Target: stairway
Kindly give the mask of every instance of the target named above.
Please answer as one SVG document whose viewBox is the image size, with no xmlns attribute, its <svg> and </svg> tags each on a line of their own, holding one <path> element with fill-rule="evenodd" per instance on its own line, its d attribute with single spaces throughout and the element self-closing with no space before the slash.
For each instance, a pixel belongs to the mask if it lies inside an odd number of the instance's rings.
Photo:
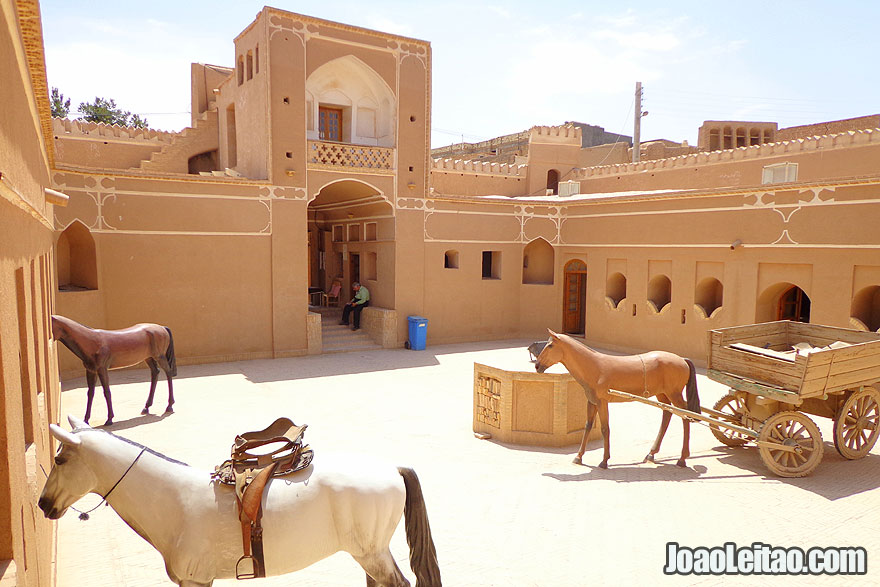
<svg viewBox="0 0 880 587">
<path fill-rule="evenodd" d="M 185 128 L 180 132 L 173 135 L 170 141 L 159 150 L 151 154 L 149 159 L 141 161 L 138 169 L 158 173 L 166 172 L 181 173 L 189 173 L 189 158 L 198 154 L 218 149 L 219 134 L 218 125 L 218 111 L 210 110 L 203 113 L 195 122 L 194 126 Z"/>
<path fill-rule="evenodd" d="M 382 346 L 374 342 L 362 328 L 357 331 L 352 331 L 350 327 L 338 324 L 341 318 L 342 312 L 341 308 L 321 307 L 310 306 L 310 311 L 320 313 L 322 322 L 322 350 L 323 354 L 375 350 L 381 350 Z"/>
</svg>

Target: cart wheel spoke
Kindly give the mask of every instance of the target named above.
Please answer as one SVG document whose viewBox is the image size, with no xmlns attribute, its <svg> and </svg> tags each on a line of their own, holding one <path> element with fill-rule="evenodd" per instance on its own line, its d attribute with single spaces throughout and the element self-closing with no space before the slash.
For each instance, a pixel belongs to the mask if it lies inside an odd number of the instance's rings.
<svg viewBox="0 0 880 587">
<path fill-rule="evenodd" d="M 800 477 L 810 474 L 821 461 L 824 447 L 819 429 L 811 419 L 801 412 L 793 411 L 783 411 L 770 416 L 764 423 L 759 433 L 759 441 L 797 447 L 797 451 L 776 449 L 759 444 L 759 452 L 766 466 L 775 474 L 786 477 Z"/>
<path fill-rule="evenodd" d="M 858 390 L 850 392 L 834 421 L 834 438 L 835 446 L 840 454 L 848 459 L 855 459 L 864 457 L 871 451 L 880 435 L 880 392 L 871 387 L 865 387 Z"/>
<path fill-rule="evenodd" d="M 721 398 L 714 406 L 714 410 L 725 415 L 725 418 L 719 418 L 719 420 L 729 422 L 736 425 L 743 425 L 743 417 L 748 411 L 744 400 L 733 393 L 729 393 Z M 710 428 L 714 436 L 722 443 L 727 446 L 734 447 L 739 447 L 745 445 L 749 440 L 749 438 L 727 428 L 722 425 L 710 424 Z"/>
</svg>

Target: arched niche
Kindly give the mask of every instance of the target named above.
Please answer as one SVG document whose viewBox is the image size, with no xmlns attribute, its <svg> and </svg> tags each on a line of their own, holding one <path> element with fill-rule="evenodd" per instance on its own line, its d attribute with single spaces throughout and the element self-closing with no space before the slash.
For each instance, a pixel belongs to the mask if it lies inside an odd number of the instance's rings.
<svg viewBox="0 0 880 587">
<path fill-rule="evenodd" d="M 720 281 L 715 278 L 708 277 L 698 282 L 695 292 L 695 305 L 704 317 L 711 317 L 723 304 L 723 286 Z"/>
<path fill-rule="evenodd" d="M 864 288 L 857 292 L 852 301 L 851 310 L 851 317 L 859 321 L 868 331 L 880 331 L 880 286 L 876 285 L 872 285 Z"/>
<path fill-rule="evenodd" d="M 658 313 L 662 312 L 665 307 L 671 303 L 671 281 L 667 275 L 660 274 L 653 277 L 649 282 L 647 291 L 649 306 Z"/>
<path fill-rule="evenodd" d="M 58 278 L 58 286 L 60 291 L 94 290 L 98 288 L 96 253 L 94 240 L 88 228 L 76 219 L 61 233 L 56 244 L 56 254 Z"/>
<path fill-rule="evenodd" d="M 455 250 L 447 250 L 444 254 L 444 268 L 451 269 L 459 269 L 459 251 Z"/>
<path fill-rule="evenodd" d="M 554 274 L 554 260 L 555 254 L 552 245 L 542 238 L 537 238 L 525 246 L 523 250 L 523 269 L 522 284 L 553 284 Z"/>
<path fill-rule="evenodd" d="M 606 298 L 613 308 L 618 308 L 627 295 L 627 281 L 625 276 L 619 272 L 615 272 L 608 277 L 606 281 Z"/>
<path fill-rule="evenodd" d="M 321 131 L 322 110 L 338 110 L 341 115 L 341 141 L 356 144 L 394 147 L 396 130 L 396 99 L 394 93 L 388 85 L 372 68 L 356 57 L 349 55 L 328 62 L 317 68 L 306 80 L 307 129 L 308 139 L 320 141 Z"/>
</svg>

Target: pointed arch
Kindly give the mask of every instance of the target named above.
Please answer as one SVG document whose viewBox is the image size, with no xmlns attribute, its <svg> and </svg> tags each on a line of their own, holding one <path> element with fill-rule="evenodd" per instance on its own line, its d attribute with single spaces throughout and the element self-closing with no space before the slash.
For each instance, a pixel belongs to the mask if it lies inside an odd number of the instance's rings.
<svg viewBox="0 0 880 587">
<path fill-rule="evenodd" d="M 758 297 L 756 312 L 756 322 L 766 322 L 778 320 L 790 320 L 809 323 L 810 319 L 811 301 L 806 292 L 799 287 L 789 282 L 780 282 L 766 288 Z"/>
<path fill-rule="evenodd" d="M 522 284 L 553 284 L 554 276 L 554 258 L 555 254 L 552 245 L 544 239 L 539 237 L 535 239 L 526 245 L 523 250 L 523 263 Z"/>
<path fill-rule="evenodd" d="M 397 101 L 394 91 L 378 73 L 363 61 L 351 55 L 347 55 L 332 60 L 315 69 L 306 79 L 306 95 L 313 97 L 309 107 L 313 110 L 306 117 L 319 122 L 315 126 L 320 127 L 320 112 L 322 108 L 339 110 L 341 118 L 341 142 L 391 147 L 395 147 Z M 311 140 L 320 140 L 321 128 L 309 129 L 308 135 Z"/>
<path fill-rule="evenodd" d="M 868 331 L 880 331 L 880 285 L 873 285 L 861 289 L 853 298 L 851 306 L 851 317 L 857 319 Z"/>
</svg>

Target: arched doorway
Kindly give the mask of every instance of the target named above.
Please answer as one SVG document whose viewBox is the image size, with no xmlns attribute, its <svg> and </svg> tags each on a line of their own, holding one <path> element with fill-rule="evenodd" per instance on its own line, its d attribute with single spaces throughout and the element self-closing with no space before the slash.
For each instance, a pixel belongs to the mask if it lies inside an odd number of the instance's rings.
<svg viewBox="0 0 880 587">
<path fill-rule="evenodd" d="M 563 332 L 570 334 L 585 334 L 585 327 L 586 292 L 587 276 L 587 266 L 583 261 L 577 259 L 567 262 L 564 269 Z"/>
<path fill-rule="evenodd" d="M 810 309 L 811 303 L 809 298 L 798 286 L 793 286 L 782 294 L 779 300 L 777 308 L 777 320 L 789 320 L 807 323 L 810 321 Z"/>
<path fill-rule="evenodd" d="M 546 187 L 548 191 L 554 195 L 558 195 L 559 176 L 559 172 L 554 169 L 550 169 L 547 174 L 547 183 Z"/>
<path fill-rule="evenodd" d="M 341 299 L 348 299 L 353 281 L 363 281 L 373 299 L 391 303 L 393 287 L 393 250 L 394 216 L 392 206 L 378 189 L 361 181 L 345 179 L 326 184 L 308 206 L 308 265 L 310 293 L 328 291 L 335 280 L 342 284 Z"/>
</svg>

